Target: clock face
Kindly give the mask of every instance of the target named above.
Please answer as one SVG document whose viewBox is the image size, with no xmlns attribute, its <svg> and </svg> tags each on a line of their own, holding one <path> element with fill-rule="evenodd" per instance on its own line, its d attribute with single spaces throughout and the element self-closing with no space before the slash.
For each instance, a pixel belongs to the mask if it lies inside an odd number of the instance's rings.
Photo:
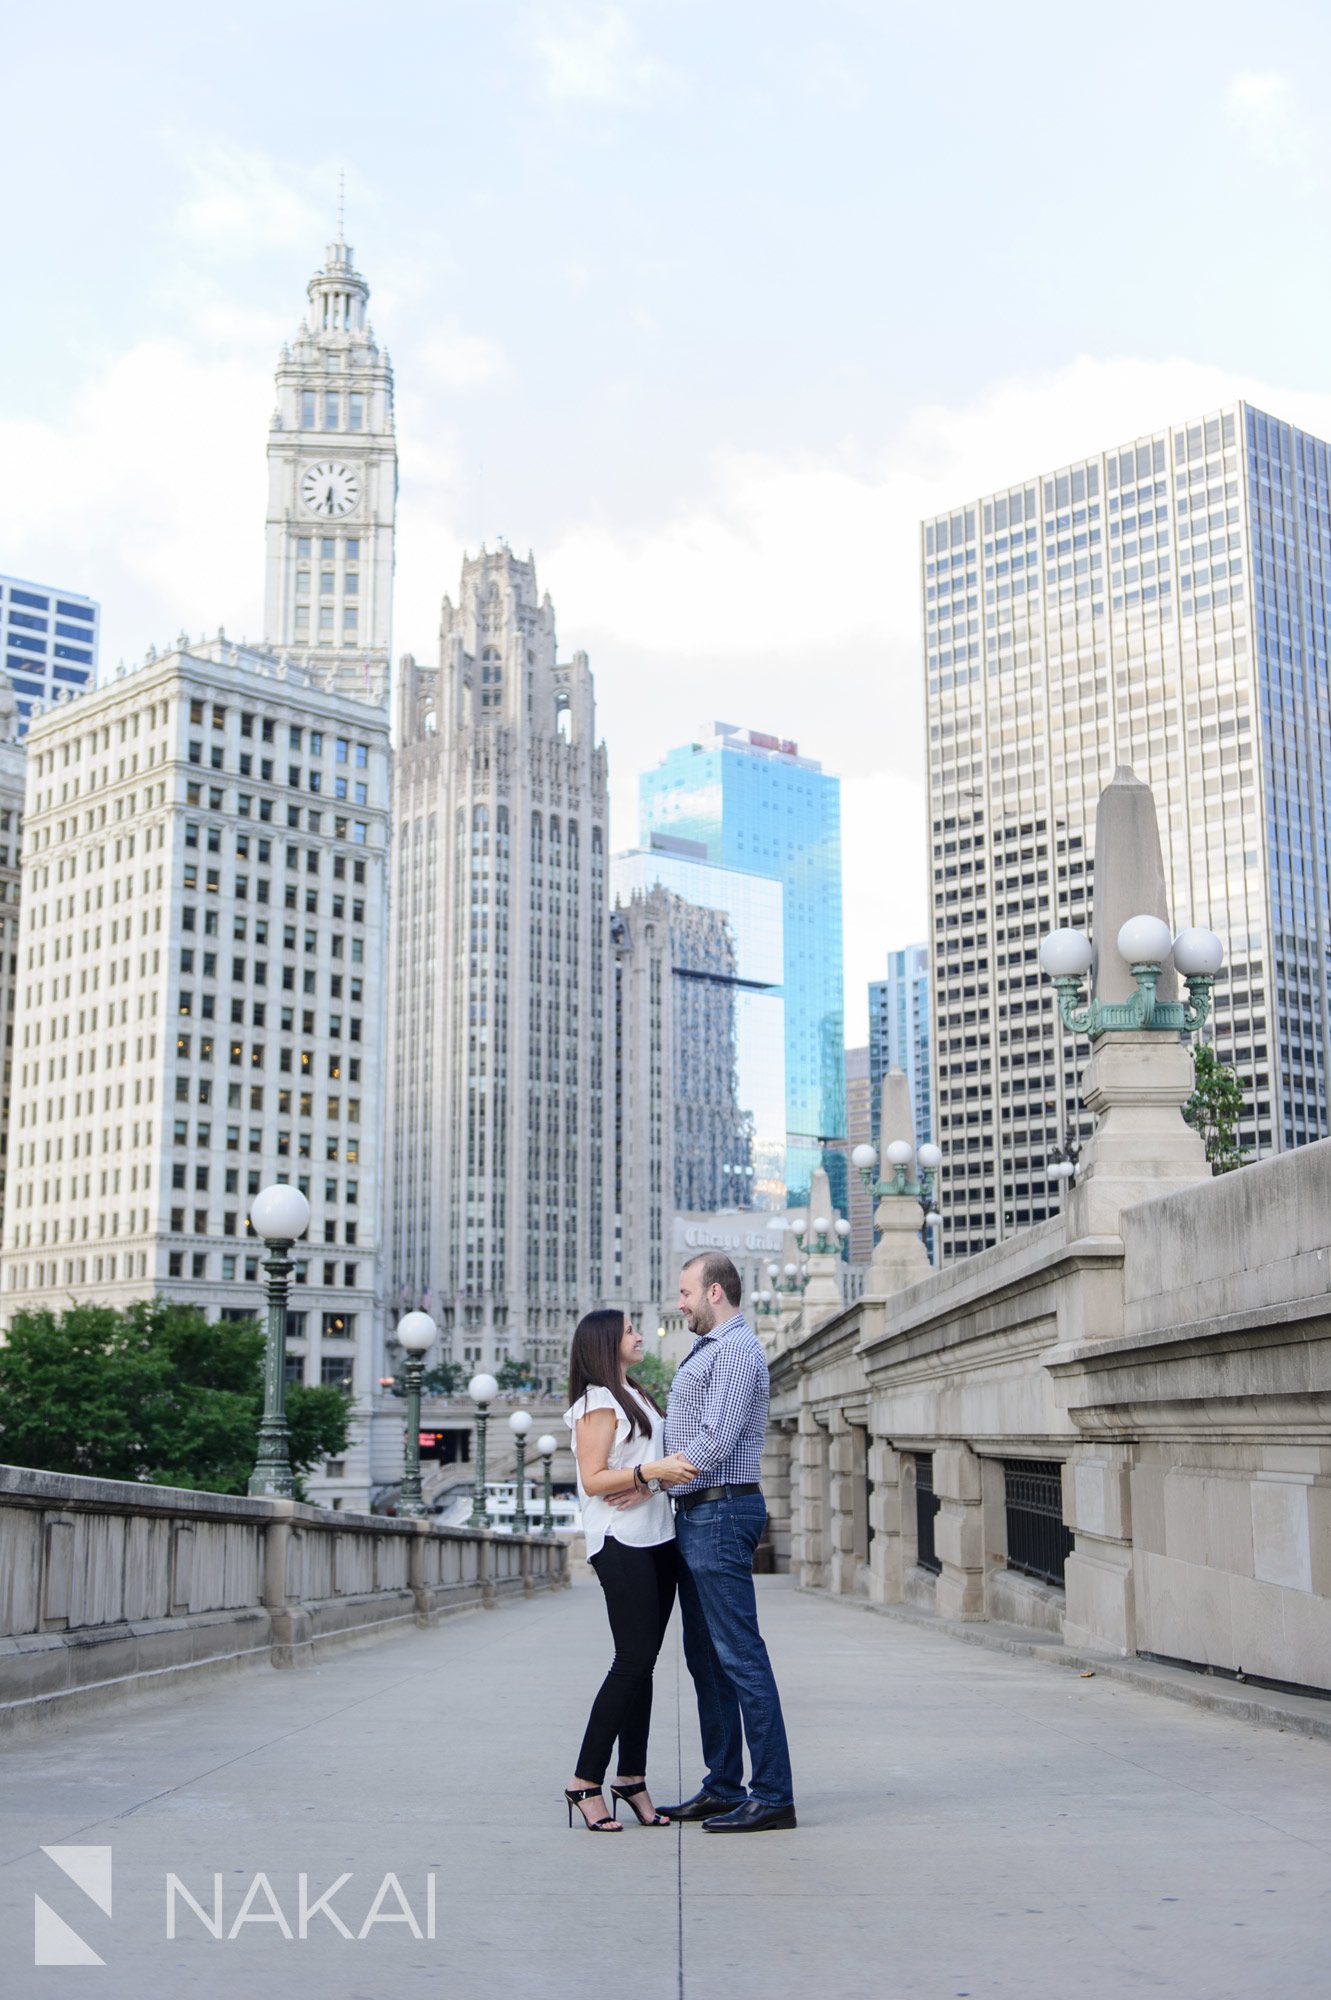
<svg viewBox="0 0 1331 2000">
<path fill-rule="evenodd" d="M 357 472 L 346 465 L 333 462 L 324 462 L 308 467 L 302 476 L 301 491 L 304 504 L 314 514 L 329 518 L 345 516 L 358 505 L 361 495 L 361 482 Z"/>
</svg>

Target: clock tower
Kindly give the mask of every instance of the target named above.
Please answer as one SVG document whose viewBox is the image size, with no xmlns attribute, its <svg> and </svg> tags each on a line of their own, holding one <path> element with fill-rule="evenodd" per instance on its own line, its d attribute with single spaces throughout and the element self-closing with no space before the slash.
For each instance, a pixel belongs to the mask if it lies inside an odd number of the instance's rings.
<svg viewBox="0 0 1331 2000">
<path fill-rule="evenodd" d="M 340 233 L 308 287 L 309 311 L 293 342 L 283 348 L 276 374 L 277 401 L 269 436 L 266 542 L 265 638 L 272 649 L 296 656 L 328 689 L 378 703 L 386 697 L 390 656 L 397 467 L 391 365 L 377 346 L 366 316 L 368 289 Z"/>
</svg>

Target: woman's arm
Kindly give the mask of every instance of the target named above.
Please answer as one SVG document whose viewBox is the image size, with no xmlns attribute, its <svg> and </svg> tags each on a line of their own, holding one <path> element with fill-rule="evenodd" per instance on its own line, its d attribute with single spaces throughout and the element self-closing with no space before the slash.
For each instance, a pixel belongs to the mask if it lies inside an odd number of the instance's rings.
<svg viewBox="0 0 1331 2000">
<path fill-rule="evenodd" d="M 640 1494 L 633 1468 L 608 1468 L 608 1459 L 614 1440 L 616 1424 L 615 1412 L 600 1408 L 578 1419 L 576 1432 L 578 1464 L 584 1491 L 605 1499 L 614 1496 Z M 640 1468 L 644 1480 L 656 1479 L 665 1484 L 683 1484 L 694 1476 L 687 1463 L 676 1454 L 658 1461 L 645 1463 Z"/>
</svg>

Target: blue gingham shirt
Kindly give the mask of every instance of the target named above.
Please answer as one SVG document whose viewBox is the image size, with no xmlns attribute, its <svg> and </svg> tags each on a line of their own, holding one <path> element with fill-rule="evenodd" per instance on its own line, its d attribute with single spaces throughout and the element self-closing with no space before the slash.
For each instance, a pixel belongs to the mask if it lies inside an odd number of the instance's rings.
<svg viewBox="0 0 1331 2000">
<path fill-rule="evenodd" d="M 687 1485 L 668 1488 L 673 1497 L 716 1485 L 758 1482 L 769 1402 L 769 1371 L 764 1349 L 740 1313 L 700 1337 L 676 1373 L 670 1390 L 664 1433 L 665 1453 L 680 1453 L 699 1470 L 699 1477 Z"/>
</svg>

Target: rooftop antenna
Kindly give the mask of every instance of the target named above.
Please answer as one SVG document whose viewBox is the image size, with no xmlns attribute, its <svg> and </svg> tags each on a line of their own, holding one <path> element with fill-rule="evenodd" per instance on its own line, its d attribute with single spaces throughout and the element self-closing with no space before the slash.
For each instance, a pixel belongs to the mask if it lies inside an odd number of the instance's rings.
<svg viewBox="0 0 1331 2000">
<path fill-rule="evenodd" d="M 337 239 L 340 243 L 344 241 L 345 199 L 345 169 L 339 169 L 338 203 L 337 216 Z"/>
</svg>

